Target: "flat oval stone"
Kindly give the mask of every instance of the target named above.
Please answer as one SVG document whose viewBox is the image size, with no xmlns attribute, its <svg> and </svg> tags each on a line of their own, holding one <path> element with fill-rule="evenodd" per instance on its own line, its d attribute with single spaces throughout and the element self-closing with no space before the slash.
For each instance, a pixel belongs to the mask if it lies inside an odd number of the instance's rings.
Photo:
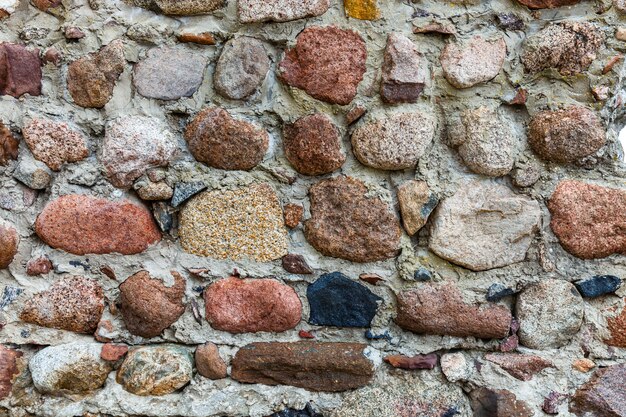
<svg viewBox="0 0 626 417">
<path fill-rule="evenodd" d="M 217 92 L 224 97 L 237 100 L 245 99 L 252 95 L 261 87 L 270 67 L 270 61 L 266 50 L 262 42 L 252 37 L 242 36 L 228 41 L 223 48 L 215 69 L 214 86 Z"/>
<path fill-rule="evenodd" d="M 581 1 L 579 0 L 516 0 L 521 4 L 531 9 L 549 9 L 577 4 Z"/>
<path fill-rule="evenodd" d="M 220 8 L 225 4 L 225 0 L 128 0 L 128 3 L 135 6 L 142 7 L 155 12 L 167 15 L 182 16 L 197 15 L 208 14 Z"/>
<path fill-rule="evenodd" d="M 133 394 L 143 396 L 159 396 L 172 393 L 186 385 L 192 379 L 193 363 L 191 355 L 186 349 L 176 346 L 162 345 L 146 346 L 130 350 L 117 372 L 116 380 L 127 391 Z"/>
<path fill-rule="evenodd" d="M 305 342 L 284 343 L 278 342 L 256 342 L 248 345 L 238 350 L 232 361 L 232 369 L 231 376 L 234 380 L 244 383 L 258 383 L 268 385 L 289 385 L 313 391 L 339 392 L 353 389 L 367 385 L 371 380 L 374 374 L 374 365 L 365 355 L 364 350 L 368 345 L 355 343 Z"/>
<path fill-rule="evenodd" d="M 77 255 L 92 254 L 120 253 L 126 255 L 140 253 L 161 239 L 161 235 L 149 211 L 145 208 L 127 201 L 113 201 L 84 195 L 73 194 L 60 197 L 48 203 L 38 217 L 35 223 L 35 230 L 37 234 L 47 245 Z"/>
<path fill-rule="evenodd" d="M 335 272 L 321 275 L 316 281 L 307 287 L 307 297 L 310 308 L 309 323 L 315 325 L 345 327 L 370 327 L 372 321 L 377 312 L 378 304 L 382 299 L 373 293 L 367 288 L 339 272 Z"/>
<path fill-rule="evenodd" d="M 48 290 L 38 293 L 26 302 L 20 314 L 20 319 L 25 322 L 36 324 L 42 326 L 90 334 L 96 330 L 104 309 L 104 292 L 102 287 L 97 281 L 79 276 L 70 275 L 55 281 Z"/>
<path fill-rule="evenodd" d="M 213 328 L 233 333 L 256 332 L 282 332 L 293 328 L 301 321 L 302 305 L 294 289 L 273 279 L 242 279 L 231 277 L 216 282 L 208 287 L 204 292 L 206 317 Z"/>
<path fill-rule="evenodd" d="M 626 379 L 626 364 L 617 364 L 600 369 L 595 372 L 589 381 L 578 388 L 571 400 L 569 410 L 573 413 L 581 417 L 591 415 L 595 416 L 620 417 L 626 415 L 626 391 L 624 388 L 624 382 Z"/>
<path fill-rule="evenodd" d="M 237 0 L 237 11 L 239 21 L 243 23 L 262 22 L 285 22 L 310 17 L 320 16 L 326 12 L 330 6 L 330 0 Z"/>
<path fill-rule="evenodd" d="M 194 356 L 196 367 L 200 375 L 213 380 L 227 378 L 227 367 L 220 355 L 217 346 L 212 343 L 208 342 L 197 347 Z"/>
<path fill-rule="evenodd" d="M 8 95 L 18 98 L 25 94 L 33 96 L 37 96 L 41 95 L 42 83 L 42 76 L 41 63 L 38 50 L 29 50 L 23 45 L 4 42 L 0 44 L 0 75 L 0 95 Z"/>
<path fill-rule="evenodd" d="M 449 83 L 457 88 L 468 88 L 481 83 L 489 81 L 498 75 L 503 65 L 507 51 L 505 42 L 503 38 L 492 39 L 486 39 L 478 35 L 466 41 L 452 42 L 447 44 L 444 48 L 440 57 L 440 61 L 443 71 L 444 76 Z"/>
<path fill-rule="evenodd" d="M 598 275 L 579 281 L 574 284 L 583 297 L 589 298 L 593 298 L 608 294 L 614 293 L 621 287 L 622 281 L 619 277 L 610 275 Z"/>
<path fill-rule="evenodd" d="M 8 268 L 17 253 L 20 239 L 16 229 L 8 222 L 0 218 L 0 269 Z"/>
<path fill-rule="evenodd" d="M 14 379 L 21 373 L 22 361 L 23 353 L 20 351 L 0 344 L 0 400 L 9 397 L 12 392 Z"/>
<path fill-rule="evenodd" d="M 86 145 L 86 140 L 82 134 L 70 128 L 66 123 L 58 122 L 43 118 L 33 120 L 25 126 L 22 131 L 24 139 L 29 148 L 36 159 L 43 162 L 51 169 L 55 171 L 59 171 L 64 163 L 70 163 L 79 161 L 84 159 L 89 155 L 89 151 Z"/>
</svg>

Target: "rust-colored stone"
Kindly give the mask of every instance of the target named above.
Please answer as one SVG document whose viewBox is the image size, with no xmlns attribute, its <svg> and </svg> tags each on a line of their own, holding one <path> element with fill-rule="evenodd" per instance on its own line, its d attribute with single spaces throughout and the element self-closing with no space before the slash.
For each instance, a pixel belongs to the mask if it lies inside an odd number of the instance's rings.
<svg viewBox="0 0 626 417">
<path fill-rule="evenodd" d="M 7 127 L 0 121 L 0 166 L 6 165 L 9 160 L 13 160 L 17 159 L 18 153 L 19 142 L 12 134 L 8 127 Z"/>
<path fill-rule="evenodd" d="M 390 355 L 385 357 L 384 361 L 388 363 L 395 368 L 411 370 L 418 369 L 433 369 L 437 366 L 438 356 L 434 353 L 424 355 L 416 355 L 411 357 L 403 355 Z"/>
<path fill-rule="evenodd" d="M 57 7 L 61 5 L 62 4 L 62 0 L 31 0 L 31 2 L 34 6 L 40 10 L 44 11 L 48 11 L 48 9 Z"/>
<path fill-rule="evenodd" d="M 526 6 L 531 9 L 550 9 L 559 7 L 568 6 L 576 4 L 580 2 L 580 0 L 518 0 L 519 3 Z"/>
<path fill-rule="evenodd" d="M 34 258 L 30 260 L 27 264 L 27 275 L 31 276 L 35 276 L 39 275 L 46 274 L 52 270 L 53 266 L 50 260 L 47 257 L 43 256 L 42 257 Z"/>
<path fill-rule="evenodd" d="M 29 94 L 32 96 L 39 96 L 41 93 L 41 78 L 42 80 L 41 62 L 38 49 L 31 51 L 22 45 L 4 42 L 6 43 L 0 43 L 0 95 L 10 95 L 17 98 L 25 94 Z"/>
<path fill-rule="evenodd" d="M 498 365 L 505 370 L 511 375 L 516 378 L 523 381 L 530 381 L 534 375 L 546 368 L 555 368 L 551 361 L 545 359 L 535 355 L 512 354 L 506 353 L 492 353 L 484 356 L 486 360 Z"/>
<path fill-rule="evenodd" d="M 616 315 L 607 318 L 607 325 L 610 335 L 610 337 L 604 342 L 611 346 L 626 348 L 626 307 L 624 307 L 621 312 Z M 612 308 L 610 312 L 614 314 L 615 308 Z M 624 300 L 626 303 L 626 298 Z"/>
<path fill-rule="evenodd" d="M 36 159 L 45 163 L 48 167 L 54 171 L 59 171 L 64 163 L 70 163 L 79 161 L 85 159 L 89 154 L 84 136 L 63 122 L 58 122 L 45 118 L 38 118 L 31 121 L 23 127 L 22 132 L 26 143 Z"/>
<path fill-rule="evenodd" d="M 16 229 L 7 222 L 0 219 L 0 269 L 4 269 L 8 267 L 17 253 L 19 243 L 20 239 Z"/>
<path fill-rule="evenodd" d="M 373 273 L 364 273 L 359 275 L 359 279 L 360 279 L 372 285 L 376 285 L 378 282 L 385 281 L 384 279 L 377 274 Z"/>
<path fill-rule="evenodd" d="M 582 358 L 584 359 L 578 359 L 573 362 L 572 367 L 580 372 L 587 373 L 597 365 L 591 360 L 587 358 Z"/>
<path fill-rule="evenodd" d="M 124 357 L 128 351 L 128 346 L 123 344 L 106 343 L 102 346 L 102 350 L 100 356 L 103 360 L 114 362 Z"/>
<path fill-rule="evenodd" d="M 292 273 L 297 274 L 312 274 L 313 272 L 312 268 L 308 264 L 305 259 L 302 255 L 294 254 L 286 254 L 282 259 L 282 265 L 285 270 Z"/>
<path fill-rule="evenodd" d="M 590 380 L 579 388 L 573 396 L 569 406 L 570 411 L 579 416 L 586 416 L 591 415 L 601 417 L 622 417 L 626 416 L 626 391 L 625 387 L 626 375 L 626 364 L 619 364 L 600 369 L 594 373 Z"/>
<path fill-rule="evenodd" d="M 302 205 L 298 204 L 289 203 L 284 205 L 283 208 L 285 223 L 286 226 L 290 228 L 294 228 L 299 225 L 303 217 L 304 209 Z"/>
<path fill-rule="evenodd" d="M 18 365 L 18 361 L 24 354 L 20 351 L 9 348 L 3 345 L 0 345 L 0 400 L 6 398 L 11 394 L 14 378 L 19 375 L 20 371 Z"/>
<path fill-rule="evenodd" d="M 196 33 L 185 33 L 178 34 L 177 38 L 180 42 L 189 43 L 195 43 L 205 45 L 213 45 L 216 43 L 213 35 L 209 32 L 204 32 L 196 34 Z"/>
<path fill-rule="evenodd" d="M 212 343 L 208 342 L 197 347 L 195 353 L 195 363 L 199 374 L 205 377 L 213 380 L 225 378 L 227 375 L 227 367 L 220 355 L 217 346 Z"/>
</svg>

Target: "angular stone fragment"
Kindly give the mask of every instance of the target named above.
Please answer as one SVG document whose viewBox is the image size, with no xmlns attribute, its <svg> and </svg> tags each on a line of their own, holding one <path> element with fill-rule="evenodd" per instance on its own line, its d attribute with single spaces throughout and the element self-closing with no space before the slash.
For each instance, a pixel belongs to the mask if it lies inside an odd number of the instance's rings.
<svg viewBox="0 0 626 417">
<path fill-rule="evenodd" d="M 79 59 L 71 63 L 68 68 L 67 83 L 68 89 L 75 103 L 80 106 L 88 108 L 102 108 L 108 103 L 112 96 L 116 82 L 123 71 L 126 61 L 124 55 L 124 46 L 121 40 L 115 40 L 110 43 L 99 51 Z"/>
<path fill-rule="evenodd" d="M 490 80 L 496 77 L 503 65 L 507 50 L 505 40 L 501 38 L 490 40 L 477 35 L 466 41 L 448 43 L 443 50 L 440 59 L 441 64 L 446 80 L 456 88 L 467 88 Z"/>
<path fill-rule="evenodd" d="M 346 156 L 343 150 L 339 131 L 330 118 L 321 112 L 299 118 L 295 123 L 283 125 L 285 155 L 293 167 L 300 173 L 306 175 L 321 175 L 330 173 L 340 168 L 346 160 Z"/>
<path fill-rule="evenodd" d="M 188 202 L 180 213 L 180 241 L 184 250 L 193 254 L 221 259 L 238 259 L 249 257 L 261 263 L 280 258 L 287 253 L 287 234 L 278 197 L 270 185 L 262 183 L 227 191 L 218 190 L 201 193 Z"/>
<path fill-rule="evenodd" d="M 520 322 L 520 328 L 518 332 L 521 344 L 532 349 L 550 349 L 562 347 L 577 333 L 582 324 L 584 312 L 584 304 L 582 298 L 574 286 L 567 281 L 555 279 L 546 279 L 526 289 L 518 296 L 516 306 L 516 316 Z"/>
<path fill-rule="evenodd" d="M 217 92 L 227 98 L 238 100 L 247 98 L 255 93 L 261 86 L 269 70 L 270 62 L 267 52 L 262 42 L 252 37 L 242 36 L 228 41 L 223 48 L 215 69 L 214 86 Z"/>
<path fill-rule="evenodd" d="M 56 14 L 55 8 L 62 8 L 62 0 L 30 0 L 31 4 L 40 10 L 46 12 L 51 12 L 52 14 Z"/>
<path fill-rule="evenodd" d="M 25 303 L 20 315 L 20 319 L 25 322 L 32 323 L 42 326 L 89 334 L 95 331 L 104 309 L 104 294 L 103 289 L 97 281 L 79 276 L 67 276 L 56 281 L 48 290 L 38 293 Z"/>
<path fill-rule="evenodd" d="M 622 281 L 619 277 L 610 275 L 598 275 L 575 283 L 576 287 L 583 297 L 589 298 L 593 298 L 608 294 L 614 293 L 616 291 L 621 287 Z"/>
<path fill-rule="evenodd" d="M 500 283 L 493 283 L 488 289 L 486 296 L 487 301 L 496 302 L 500 300 L 505 297 L 513 295 L 516 291 L 511 288 L 504 285 Z"/>
<path fill-rule="evenodd" d="M 605 130 L 601 121 L 594 112 L 586 108 L 578 106 L 572 106 L 565 109 L 554 111 L 542 111 L 532 117 L 529 127 L 528 142 L 535 153 L 543 159 L 556 162 L 574 162 L 580 159 L 593 154 L 605 144 Z"/>
<path fill-rule="evenodd" d="M 116 380 L 127 391 L 133 394 L 143 396 L 159 396 L 169 394 L 181 388 L 192 379 L 193 361 L 191 355 L 185 348 L 167 345 L 157 345 L 155 346 L 145 346 L 134 349 L 129 352 L 117 372 Z"/>
<path fill-rule="evenodd" d="M 544 397 L 544 401 L 542 405 L 542 411 L 550 415 L 558 415 L 560 406 L 565 400 L 568 396 L 564 394 L 559 393 L 555 391 L 551 391 L 545 399 Z"/>
<path fill-rule="evenodd" d="M 461 352 L 457 352 L 453 353 L 448 353 L 441 356 L 440 365 L 441 363 L 441 369 L 447 380 L 454 383 L 459 381 L 464 382 L 470 378 L 475 369 L 475 366 L 469 362 L 466 356 Z"/>
<path fill-rule="evenodd" d="M 472 410 L 475 417 L 533 417 L 534 413 L 530 407 L 526 402 L 517 399 L 515 395 L 509 391 L 498 389 L 491 389 L 482 387 L 472 391 L 470 394 Z"/>
<path fill-rule="evenodd" d="M 305 222 L 305 237 L 309 243 L 324 255 L 345 259 L 355 262 L 373 262 L 395 257 L 399 249 L 401 229 L 398 220 L 387 204 L 377 197 L 368 197 L 366 185 L 358 179 L 342 176 L 331 179 L 324 180 L 311 187 L 309 191 L 311 203 L 311 218 Z"/>
<path fill-rule="evenodd" d="M 582 358 L 584 359 L 579 359 L 575 360 L 572 364 L 572 368 L 573 368 L 581 372 L 588 372 L 596 366 L 596 364 L 591 360 L 587 358 Z"/>
<path fill-rule="evenodd" d="M 179 16 L 183 16 L 208 14 L 220 8 L 225 4 L 225 0 L 126 0 L 129 4 L 147 9 L 161 14 Z"/>
<path fill-rule="evenodd" d="M 416 167 L 419 158 L 423 156 L 434 137 L 437 124 L 435 117 L 426 112 L 413 112 L 411 113 L 397 113 L 363 124 L 355 129 L 351 139 L 354 153 L 361 163 L 373 168 L 388 170 L 398 170 Z"/>
<path fill-rule="evenodd" d="M 384 361 L 388 363 L 395 368 L 405 369 L 409 370 L 420 369 L 433 369 L 437 366 L 438 356 L 434 353 L 424 355 L 417 355 L 410 357 L 403 355 L 390 355 L 385 357 Z"/>
<path fill-rule="evenodd" d="M 401 327 L 416 333 L 425 334 L 448 335 L 462 337 L 472 337 L 489 339 L 494 338 L 502 338 L 508 335 L 512 317 L 509 309 L 501 305 L 477 305 L 464 302 L 460 290 L 453 283 L 445 282 L 443 283 L 431 283 L 425 284 L 418 288 L 400 292 L 397 296 L 398 301 L 396 323 Z"/>
<path fill-rule="evenodd" d="M 190 150 L 195 159 L 216 168 L 227 170 L 250 170 L 262 161 L 269 145 L 269 137 L 265 130 L 249 122 L 233 118 L 227 111 L 216 107 L 201 110 L 187 127 L 184 135 Z"/>
<path fill-rule="evenodd" d="M 555 368 L 554 364 L 550 361 L 535 355 L 529 355 L 505 353 L 492 353 L 485 355 L 485 359 L 490 362 L 497 364 L 515 378 L 524 381 L 529 381 L 537 373 L 547 368 Z"/>
<path fill-rule="evenodd" d="M 177 320 L 185 312 L 185 307 L 182 301 L 186 286 L 184 278 L 172 270 L 173 283 L 167 285 L 160 279 L 151 277 L 148 271 L 141 271 L 128 278 L 120 286 L 121 313 L 126 327 L 130 333 L 147 338 L 156 337 Z"/>
<path fill-rule="evenodd" d="M 175 185 L 174 191 L 171 202 L 171 206 L 175 208 L 181 206 L 184 202 L 188 200 L 195 195 L 207 188 L 206 184 L 202 182 L 194 182 L 188 183 L 180 182 Z"/>
<path fill-rule="evenodd" d="M 19 5 L 20 1 L 18 0 L 0 0 L 0 19 L 3 19 L 8 17 L 15 12 L 16 9 Z"/>
<path fill-rule="evenodd" d="M 13 177 L 32 190 L 42 190 L 48 187 L 52 178 L 52 171 L 42 162 L 35 159 L 30 152 L 20 152 L 18 159 L 17 164 L 13 173 Z"/>
<path fill-rule="evenodd" d="M 570 403 L 569 410 L 578 416 L 585 417 L 590 415 L 594 416 L 611 417 L 622 417 L 626 416 L 626 391 L 625 387 L 626 375 L 626 364 L 618 364 L 597 370 L 590 380 L 579 388 L 574 395 Z"/>
<path fill-rule="evenodd" d="M 398 33 L 391 33 L 388 37 L 384 55 L 384 59 L 382 68 L 381 97 L 384 102 L 393 104 L 400 103 L 415 103 L 425 87 L 428 72 L 420 53 L 415 45 L 410 39 L 403 35 Z"/>
<path fill-rule="evenodd" d="M 420 230 L 426 223 L 430 215 L 438 203 L 438 199 L 430 190 L 427 183 L 423 181 L 409 180 L 398 186 L 397 194 L 403 225 L 408 234 L 412 236 Z"/>
<path fill-rule="evenodd" d="M 100 357 L 107 361 L 115 362 L 120 359 L 124 357 L 128 351 L 128 346 L 123 344 L 117 344 L 107 343 L 102 346 Z"/>
<path fill-rule="evenodd" d="M 0 344 L 0 400 L 4 399 L 11 395 L 13 387 L 13 381 L 21 373 L 20 366 L 21 358 L 24 354 L 20 351 Z"/>
<path fill-rule="evenodd" d="M 53 268 L 51 261 L 46 257 L 43 256 L 38 258 L 33 258 L 28 261 L 26 273 L 30 276 L 34 276 L 46 274 L 50 272 Z"/>
<path fill-rule="evenodd" d="M 0 218 L 0 270 L 8 267 L 17 253 L 20 240 L 20 238 L 14 226 Z"/>
<path fill-rule="evenodd" d="M 372 321 L 377 312 L 378 304 L 382 299 L 373 293 L 369 289 L 339 272 L 334 272 L 321 275 L 316 281 L 307 287 L 307 297 L 310 308 L 309 323 L 315 325 L 345 327 L 370 327 Z"/>
<path fill-rule="evenodd" d="M 46 347 L 33 356 L 30 360 L 28 365 L 30 370 L 35 388 L 43 394 L 59 395 L 68 394 L 86 394 L 94 391 L 103 386 L 109 373 L 113 368 L 111 364 L 100 358 L 102 345 L 97 343 L 72 343 Z"/>
<path fill-rule="evenodd" d="M 237 0 L 237 11 L 239 21 L 243 23 L 264 22 L 285 22 L 310 17 L 315 17 L 323 14 L 330 8 L 330 0 Z"/>
<path fill-rule="evenodd" d="M 607 318 L 607 326 L 610 337 L 604 341 L 608 345 L 617 347 L 626 348 L 626 307 L 622 308 L 621 312 L 615 314 L 616 307 L 613 307 L 608 310 L 608 313 L 612 316 Z"/>
<path fill-rule="evenodd" d="M 18 44 L 3 42 L 0 46 L 0 96 L 5 95 L 10 95 L 17 98 L 25 94 L 38 97 L 41 93 L 41 82 L 42 78 L 41 63 L 38 50 L 30 51 L 23 46 Z"/>
<path fill-rule="evenodd" d="M 36 159 L 45 163 L 51 169 L 55 171 L 59 171 L 64 163 L 70 163 L 82 160 L 89 155 L 89 151 L 86 145 L 86 141 L 83 135 L 72 129 L 65 123 L 52 121 L 52 120 L 40 118 L 41 119 L 34 119 L 23 128 L 22 132 L 26 143 Z"/>
<path fill-rule="evenodd" d="M 302 306 L 297 294 L 291 287 L 273 279 L 242 279 L 231 277 L 216 282 L 208 287 L 204 292 L 206 317 L 213 328 L 233 333 L 256 332 L 282 332 L 293 328 L 301 321 Z"/>
<path fill-rule="evenodd" d="M 378 0 L 344 0 L 344 9 L 347 16 L 350 17 L 362 20 L 374 20 L 379 19 L 381 15 L 380 10 L 378 6 Z"/>
<path fill-rule="evenodd" d="M 345 105 L 350 103 L 356 95 L 358 85 L 363 78 L 366 68 L 365 64 L 367 54 L 364 41 L 359 34 L 353 31 L 340 29 L 334 26 L 322 27 L 315 26 L 304 29 L 298 36 L 296 46 L 286 51 L 284 58 L 279 65 L 279 76 L 286 84 L 303 90 L 316 99 L 330 103 Z"/>
<path fill-rule="evenodd" d="M 292 254 L 286 254 L 282 259 L 282 265 L 284 269 L 288 272 L 296 274 L 311 274 L 314 272 L 311 268 L 307 263 L 305 259 L 302 255 Z"/>
<path fill-rule="evenodd" d="M 571 75 L 580 73 L 587 69 L 596 56 L 597 52 L 604 41 L 602 33 L 598 27 L 588 22 L 565 21 L 551 24 L 526 40 L 525 50 L 521 56 L 521 61 L 528 73 L 535 73 L 550 68 L 554 68 L 564 75 Z"/>
<path fill-rule="evenodd" d="M 216 345 L 212 343 L 208 342 L 197 347 L 195 353 L 195 363 L 199 374 L 207 378 L 215 380 L 225 378 L 227 375 L 227 367 L 220 355 Z"/>
<path fill-rule="evenodd" d="M 489 181 L 475 181 L 461 188 L 451 197 L 444 199 L 439 205 L 433 217 L 429 244 L 429 248 L 439 256 L 454 263 L 475 271 L 481 271 L 501 267 L 524 260 L 527 251 L 537 230 L 541 216 L 541 211 L 537 202 L 525 196 L 517 195 L 505 186 Z"/>
<path fill-rule="evenodd" d="M 177 149 L 174 135 L 166 123 L 154 117 L 132 116 L 126 116 L 113 120 L 107 124 L 104 140 L 101 147 L 99 158 L 104 167 L 107 177 L 115 187 L 127 188 L 131 186 L 133 182 L 151 168 L 167 166 L 176 153 Z"/>
<path fill-rule="evenodd" d="M 172 198 L 174 190 L 165 182 L 147 182 L 137 189 L 137 193 L 139 197 L 143 200 L 148 201 L 152 201 L 167 200 Z"/>
<path fill-rule="evenodd" d="M 559 183 L 547 204 L 552 216 L 550 226 L 565 250 L 573 255 L 583 259 L 591 259 L 607 257 L 612 254 L 626 254 L 626 190 L 603 187 L 574 180 L 566 180 Z"/>
<path fill-rule="evenodd" d="M 149 245 L 157 242 L 161 239 L 161 235 L 149 211 L 145 208 L 127 201 L 116 202 L 85 195 L 72 194 L 60 197 L 48 203 L 38 217 L 35 223 L 35 230 L 38 236 L 49 246 L 78 255 L 83 255 L 88 253 L 101 254 L 117 252 L 126 255 L 140 253 L 147 249 Z"/>
<path fill-rule="evenodd" d="M 199 53 L 179 48 L 167 47 L 150 49 L 146 58 L 135 65 L 133 76 L 133 83 L 138 92 L 144 97 L 165 100 L 176 100 L 182 97 L 190 97 L 196 92 L 202 83 L 205 68 L 208 60 Z"/>
<path fill-rule="evenodd" d="M 12 134 L 9 128 L 5 126 L 1 121 L 0 124 L 0 166 L 3 166 L 7 164 L 9 160 L 15 160 L 18 156 L 18 152 L 19 142 Z"/>
<path fill-rule="evenodd" d="M 285 223 L 286 226 L 292 229 L 298 226 L 302 220 L 303 215 L 304 213 L 304 209 L 302 205 L 296 204 L 285 204 L 283 207 Z"/>
<path fill-rule="evenodd" d="M 531 9 L 549 9 L 572 5 L 576 4 L 580 2 L 580 0 L 518 0 L 519 3 L 526 6 Z"/>
<path fill-rule="evenodd" d="M 277 342 L 256 342 L 239 349 L 233 360 L 231 376 L 234 380 L 245 383 L 259 383 L 269 385 L 289 385 L 315 391 L 340 392 L 364 386 L 370 382 L 374 374 L 374 368 L 372 362 L 363 354 L 367 345 L 355 343 L 329 343 L 307 342 L 282 343 Z"/>
</svg>

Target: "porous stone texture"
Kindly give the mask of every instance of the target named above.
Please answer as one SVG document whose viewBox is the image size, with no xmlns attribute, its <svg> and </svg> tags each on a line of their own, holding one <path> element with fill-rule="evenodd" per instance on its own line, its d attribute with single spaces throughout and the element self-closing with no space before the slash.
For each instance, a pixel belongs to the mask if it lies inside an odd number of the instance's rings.
<svg viewBox="0 0 626 417">
<path fill-rule="evenodd" d="M 398 220 L 387 204 L 376 197 L 368 197 L 365 184 L 354 178 L 342 176 L 333 179 L 323 180 L 311 187 L 309 193 L 311 204 L 311 218 L 305 221 L 305 235 L 308 242 L 324 255 L 345 259 L 355 262 L 372 262 L 394 257 L 398 252 L 401 229 Z"/>
<path fill-rule="evenodd" d="M 550 227 L 565 250 L 573 255 L 583 259 L 603 258 L 613 254 L 626 254 L 626 231 L 623 226 L 626 221 L 626 190 L 615 188 L 609 188 L 573 180 L 566 180 L 559 183 L 547 204 L 551 215 Z"/>
<path fill-rule="evenodd" d="M 287 51 L 279 66 L 279 76 L 287 85 L 301 89 L 316 99 L 330 103 L 344 105 L 349 104 L 354 98 L 357 92 L 357 87 L 362 80 L 366 69 L 366 62 L 367 54 L 364 40 L 356 31 L 341 29 L 335 26 L 319 27 L 315 26 L 306 28 L 297 37 L 295 46 Z"/>
<path fill-rule="evenodd" d="M 29 50 L 25 46 L 18 44 L 4 42 L 0 44 L 0 73 L 2 76 L 0 79 L 0 96 L 5 95 L 9 95 L 18 98 L 25 94 L 33 96 L 40 96 L 42 87 L 42 78 L 41 63 L 38 50 Z"/>
<path fill-rule="evenodd" d="M 378 6 L 378 0 L 344 0 L 344 9 L 347 16 L 357 19 L 364 20 L 375 20 L 381 17 L 381 12 Z"/>
<path fill-rule="evenodd" d="M 208 287 L 204 292 L 206 317 L 212 328 L 233 333 L 256 332 L 281 332 L 294 328 L 300 321 L 302 313 L 302 305 L 296 293 L 292 288 L 273 279 L 242 279 L 231 277 L 216 282 Z"/>
<path fill-rule="evenodd" d="M 525 196 L 517 195 L 507 187 L 490 181 L 475 181 L 460 189 L 452 196 L 441 201 L 433 217 L 429 244 L 429 248 L 442 258 L 475 271 L 481 271 L 501 267 L 524 260 L 526 253 L 537 230 L 541 215 L 539 203 Z"/>
<path fill-rule="evenodd" d="M 225 378 L 227 377 L 227 367 L 220 355 L 217 346 L 210 342 L 204 344 L 197 347 L 195 353 L 195 364 L 199 374 L 207 378 L 215 380 Z"/>
<path fill-rule="evenodd" d="M 0 270 L 8 267 L 11 263 L 17 253 L 20 240 L 17 230 L 8 222 L 0 219 Z"/>
<path fill-rule="evenodd" d="M 145 8 L 152 11 L 166 15 L 181 16 L 208 14 L 224 6 L 225 0 L 128 0 L 128 3 L 136 6 Z"/>
<path fill-rule="evenodd" d="M 20 316 L 21 320 L 28 323 L 33 323 L 41 326 L 67 330 L 79 333 L 93 333 L 96 329 L 104 310 L 104 292 L 102 286 L 94 280 L 79 276 L 67 276 L 58 280 L 47 290 L 37 294 L 24 303 Z"/>
<path fill-rule="evenodd" d="M 243 36 L 228 41 L 223 48 L 215 69 L 214 82 L 215 88 L 218 93 L 227 98 L 238 100 L 247 98 L 256 92 L 261 86 L 270 68 L 270 61 L 263 43 L 255 38 Z"/>
<path fill-rule="evenodd" d="M 607 345 L 624 348 L 626 348 L 626 308 L 622 308 L 620 312 L 615 306 L 608 309 L 609 317 L 607 317 L 607 328 L 609 336 L 605 341 Z"/>
<path fill-rule="evenodd" d="M 440 57 L 440 61 L 444 76 L 449 83 L 457 88 L 468 88 L 480 83 L 489 81 L 496 77 L 502 68 L 507 52 L 507 47 L 503 38 L 487 39 L 482 36 L 478 35 L 464 41 L 448 43 L 443 50 Z"/>
<path fill-rule="evenodd" d="M 239 21 L 243 23 L 264 22 L 285 22 L 310 17 L 320 16 L 326 12 L 330 6 L 330 0 L 237 0 L 237 10 Z"/>
<path fill-rule="evenodd" d="M 353 133 L 351 138 L 354 154 L 362 164 L 374 168 L 388 170 L 400 170 L 414 167 L 423 155 L 434 138 L 437 122 L 432 114 L 424 112 L 413 112 L 409 113 L 398 113 L 379 119 L 373 120 L 358 127 Z"/>
<path fill-rule="evenodd" d="M 51 169 L 55 171 L 59 171 L 64 163 L 70 163 L 82 160 L 89 155 L 89 151 L 86 145 L 86 140 L 82 134 L 72 129 L 65 123 L 61 123 L 46 119 L 35 119 L 23 128 L 22 133 L 25 141 L 33 155 L 36 159 L 43 162 Z"/>
<path fill-rule="evenodd" d="M 92 254 L 118 253 L 128 255 L 142 252 L 161 239 L 161 235 L 148 210 L 143 207 L 127 201 L 118 202 L 85 195 L 74 194 L 59 197 L 48 203 L 38 217 L 35 223 L 35 233 L 48 245 L 77 255 Z"/>
<path fill-rule="evenodd" d="M 563 280 L 551 279 L 546 278 L 537 284 L 530 287 L 523 291 L 518 297 L 515 310 L 515 314 L 520 323 L 519 336 L 521 344 L 532 349 L 554 349 L 565 345 L 578 331 L 583 322 L 584 308 L 582 298 L 573 284 Z"/>
<path fill-rule="evenodd" d="M 0 345 L 0 400 L 7 398 L 12 393 L 14 380 L 20 373 L 20 364 L 23 353 L 18 350 L 2 345 Z"/>
<path fill-rule="evenodd" d="M 596 415 L 610 417 L 623 417 L 626 413 L 626 391 L 624 391 L 624 382 L 626 378 L 626 365 L 622 364 L 618 364 L 601 369 L 595 372 L 591 379 L 577 390 L 570 403 L 569 410 L 578 416 Z"/>
<path fill-rule="evenodd" d="M 248 257 L 262 262 L 280 258 L 287 253 L 287 237 L 281 208 L 274 190 L 269 184 L 259 183 L 229 191 L 208 191 L 198 195 L 185 205 L 180 214 L 180 242 L 185 251 L 203 256 L 208 256 L 219 259 L 237 259 Z"/>
<path fill-rule="evenodd" d="M 425 87 L 426 79 L 428 75 L 428 69 L 424 67 L 424 64 L 420 54 L 415 45 L 410 39 L 403 35 L 398 33 L 391 33 L 388 38 L 385 50 L 382 71 L 381 92 L 380 90 L 381 97 L 384 102 L 393 104 L 406 102 L 411 103 L 416 102 Z"/>
<path fill-rule="evenodd" d="M 423 181 L 409 180 L 399 186 L 397 191 L 399 206 L 402 217 L 403 226 L 409 235 L 413 235 L 419 231 L 426 223 L 430 215 L 438 203 L 438 199 L 430 190 L 427 183 Z"/>
<path fill-rule="evenodd" d="M 234 118 L 224 109 L 213 107 L 202 110 L 185 129 L 185 139 L 194 158 L 215 168 L 227 170 L 250 170 L 262 161 L 269 145 L 269 138 L 266 131 L 247 121 Z"/>
</svg>

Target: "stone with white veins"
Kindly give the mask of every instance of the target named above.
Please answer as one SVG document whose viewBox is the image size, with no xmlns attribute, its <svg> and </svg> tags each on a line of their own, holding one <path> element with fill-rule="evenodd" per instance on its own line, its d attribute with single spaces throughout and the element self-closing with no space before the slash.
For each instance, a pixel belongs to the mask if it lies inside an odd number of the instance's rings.
<svg viewBox="0 0 626 417">
<path fill-rule="evenodd" d="M 330 6 L 330 0 L 238 0 L 237 5 L 237 9 L 239 21 L 243 23 L 262 22 L 266 22 L 270 21 L 277 22 L 285 22 L 310 17 L 320 16 L 326 12 Z"/>
</svg>

